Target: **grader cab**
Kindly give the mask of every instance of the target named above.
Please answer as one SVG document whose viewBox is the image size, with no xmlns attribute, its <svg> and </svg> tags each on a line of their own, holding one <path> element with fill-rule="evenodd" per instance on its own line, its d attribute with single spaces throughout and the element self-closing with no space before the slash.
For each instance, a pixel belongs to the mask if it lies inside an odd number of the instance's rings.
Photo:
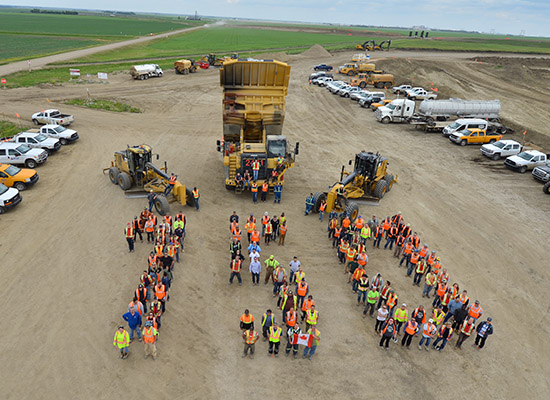
<svg viewBox="0 0 550 400">
<path fill-rule="evenodd" d="M 317 192 L 314 196 L 314 206 L 313 211 L 318 212 L 322 200 L 327 200 L 326 211 L 328 213 L 333 210 L 346 215 L 353 221 L 357 217 L 359 208 L 358 202 L 351 200 L 369 200 L 378 202 L 386 193 L 390 191 L 394 183 L 397 182 L 397 177 L 387 171 L 388 160 L 377 153 L 363 151 L 356 155 L 355 159 L 353 172 L 347 172 L 344 166 L 342 166 L 340 181 L 331 186 L 328 192 Z M 348 165 L 352 165 L 351 159 Z"/>
<path fill-rule="evenodd" d="M 153 164 L 152 160 L 153 156 L 151 146 L 145 145 L 129 146 L 124 150 L 115 152 L 114 157 L 110 167 L 103 170 L 104 173 L 108 171 L 109 178 L 113 184 L 118 185 L 126 194 L 141 195 L 146 196 L 151 190 L 158 195 L 155 203 L 155 208 L 160 215 L 166 215 L 169 211 L 169 201 L 163 194 L 170 180 L 166 162 L 164 163 L 164 167 L 160 168 Z M 182 205 L 194 206 L 194 197 L 191 190 L 177 180 L 171 192 L 171 194 L 176 202 L 177 201 Z M 157 161 L 159 157 L 157 153 L 156 157 Z"/>
</svg>

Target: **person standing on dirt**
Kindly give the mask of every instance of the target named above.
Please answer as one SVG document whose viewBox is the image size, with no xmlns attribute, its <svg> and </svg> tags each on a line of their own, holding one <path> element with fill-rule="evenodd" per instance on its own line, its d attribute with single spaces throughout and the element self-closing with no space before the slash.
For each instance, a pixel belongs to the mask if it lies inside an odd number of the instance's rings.
<svg viewBox="0 0 550 400">
<path fill-rule="evenodd" d="M 280 204 L 281 200 L 282 192 L 282 184 L 279 182 L 277 182 L 274 186 L 273 190 L 274 192 L 274 203 Z"/>
<path fill-rule="evenodd" d="M 249 170 L 245 170 L 243 177 L 243 190 L 249 188 L 251 180 L 252 180 L 250 175 Z"/>
<path fill-rule="evenodd" d="M 388 317 L 389 312 L 386 305 L 381 305 L 383 306 L 378 309 L 377 314 L 375 326 L 375 332 L 380 333 L 382 326 L 387 319 Z"/>
<path fill-rule="evenodd" d="M 250 359 L 254 359 L 255 348 L 255 344 L 259 337 L 258 333 L 254 330 L 253 329 L 249 329 L 245 331 L 244 331 L 242 336 L 245 344 L 244 347 L 244 351 L 242 357 L 242 358 L 246 358 L 248 354 L 249 350 L 250 352 Z"/>
<path fill-rule="evenodd" d="M 271 357 L 276 356 L 274 357 L 278 357 L 279 350 L 280 344 L 280 340 L 282 332 L 282 329 L 276 323 L 272 323 L 274 324 L 269 328 L 268 332 L 269 342 L 269 347 L 268 352 Z"/>
<path fill-rule="evenodd" d="M 137 239 L 138 234 L 139 235 L 140 241 L 143 242 L 142 230 L 142 226 L 140 221 L 137 216 L 135 216 L 132 225 L 133 225 L 134 235 L 133 239 L 135 243 Z"/>
<path fill-rule="evenodd" d="M 266 201 L 267 194 L 269 190 L 269 186 L 266 179 L 262 185 L 261 190 L 261 201 L 264 202 Z"/>
<path fill-rule="evenodd" d="M 232 285 L 234 277 L 237 277 L 240 286 L 241 284 L 242 286 L 242 280 L 240 272 L 242 265 L 242 260 L 239 258 L 235 258 L 231 261 L 230 266 L 231 273 L 230 275 L 229 284 Z"/>
<path fill-rule="evenodd" d="M 262 340 L 266 341 L 268 338 L 268 333 L 271 326 L 275 324 L 275 317 L 270 308 L 264 314 L 262 318 L 262 324 L 261 322 L 262 328 L 262 332 L 264 339 Z"/>
<path fill-rule="evenodd" d="M 305 346 L 304 351 L 302 358 L 304 358 L 308 357 L 308 352 L 309 354 L 309 360 L 311 360 L 316 351 L 316 349 L 319 343 L 320 337 L 320 331 L 315 327 L 317 326 L 314 326 L 307 330 L 307 334 L 309 334 L 312 338 L 312 342 L 311 347 Z"/>
<path fill-rule="evenodd" d="M 234 223 L 239 224 L 239 217 L 236 212 L 237 211 L 233 211 L 233 212 L 229 219 L 230 224 Z"/>
<path fill-rule="evenodd" d="M 144 328 L 142 332 L 145 348 L 145 359 L 152 355 L 153 360 L 156 360 L 157 355 L 156 342 L 158 337 L 158 333 L 157 329 L 153 327 L 152 321 L 147 321 Z"/>
<path fill-rule="evenodd" d="M 390 317 L 383 325 L 380 333 L 381 339 L 379 345 L 381 349 L 385 346 L 385 349 L 388 350 L 389 345 L 389 341 L 392 337 L 396 341 L 397 330 L 395 322 L 393 317 Z"/>
<path fill-rule="evenodd" d="M 251 190 L 250 188 L 252 195 L 253 203 L 256 204 L 258 200 L 257 201 L 258 190 L 258 186 L 256 182 L 256 180 L 254 180 L 251 186 Z"/>
<path fill-rule="evenodd" d="M 196 211 L 200 211 L 199 204 L 200 195 L 198 190 L 197 187 L 194 187 L 192 192 L 194 199 L 196 210 Z"/>
<path fill-rule="evenodd" d="M 129 352 L 128 354 L 129 345 L 130 341 L 128 333 L 121 324 L 116 332 L 115 332 L 113 344 L 120 352 L 121 356 L 121 359 L 127 359 Z"/>
<path fill-rule="evenodd" d="M 264 284 L 267 284 L 270 279 L 273 279 L 273 272 L 275 269 L 279 264 L 279 263 L 274 257 L 274 255 L 272 255 L 264 262 L 266 267 L 265 280 Z"/>
<path fill-rule="evenodd" d="M 129 339 L 131 343 L 134 339 L 134 332 L 136 332 L 138 337 L 139 341 L 141 341 L 141 334 L 140 329 L 142 324 L 141 315 L 137 312 L 136 312 L 134 307 L 132 307 L 129 312 L 122 315 L 122 317 L 128 324 L 130 330 Z"/>
<path fill-rule="evenodd" d="M 447 343 L 451 338 L 452 337 L 453 329 L 451 326 L 451 322 L 447 322 L 440 328 L 437 339 L 436 339 L 431 347 L 438 351 L 443 351 Z M 437 345 L 440 343 L 441 341 L 441 345 Z"/>
<path fill-rule="evenodd" d="M 261 271 L 261 264 L 259 261 L 259 257 L 254 257 L 253 261 L 250 263 L 249 270 L 251 274 L 252 278 L 252 282 L 253 286 L 258 285 L 259 283 L 259 279 Z"/>
<path fill-rule="evenodd" d="M 152 191 L 154 190 L 150 190 L 150 192 L 147 197 L 148 199 L 148 211 L 151 212 L 157 198 L 157 195 Z"/>
<path fill-rule="evenodd" d="M 475 326 L 475 322 L 473 318 L 469 318 L 469 319 L 464 321 L 460 328 L 460 331 L 458 339 L 455 348 L 460 349 L 465 340 L 470 337 L 472 332 L 473 332 Z"/>
<path fill-rule="evenodd" d="M 130 222 L 128 222 L 127 226 L 124 231 L 126 239 L 128 244 L 129 249 L 129 253 L 134 251 L 134 241 L 135 243 L 134 236 L 134 230 Z"/>
<path fill-rule="evenodd" d="M 250 313 L 248 309 L 245 309 L 244 313 L 241 315 L 240 320 L 240 329 L 243 331 L 254 329 L 254 318 L 252 314 Z"/>
<path fill-rule="evenodd" d="M 486 321 L 481 322 L 476 329 L 477 333 L 474 346 L 477 346 L 477 349 L 480 350 L 484 347 L 486 340 L 488 336 L 493 334 L 492 318 L 488 317 Z"/>
<path fill-rule="evenodd" d="M 279 230 L 279 238 L 278 245 L 281 246 L 281 245 L 284 246 L 284 243 L 285 241 L 288 228 L 288 227 L 285 220 L 280 223 Z"/>
<path fill-rule="evenodd" d="M 289 284 L 291 285 L 295 283 L 296 281 L 296 274 L 301 266 L 301 262 L 298 260 L 297 256 L 294 256 L 292 261 L 290 261 L 289 265 L 290 269 L 290 273 Z"/>
<path fill-rule="evenodd" d="M 287 277 L 286 274 L 285 268 L 280 265 L 277 265 L 273 272 L 273 297 L 276 297 L 279 292 L 280 287 L 281 287 L 286 280 Z M 267 238 L 267 234 L 266 232 L 266 236 Z"/>
</svg>

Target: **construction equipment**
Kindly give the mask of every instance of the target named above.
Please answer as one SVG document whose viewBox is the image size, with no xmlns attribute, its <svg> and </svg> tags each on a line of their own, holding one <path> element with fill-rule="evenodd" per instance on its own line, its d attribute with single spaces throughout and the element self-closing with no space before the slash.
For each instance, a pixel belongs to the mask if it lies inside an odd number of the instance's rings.
<svg viewBox="0 0 550 400">
<path fill-rule="evenodd" d="M 196 65 L 194 60 L 190 59 L 180 59 L 182 60 L 177 60 L 174 64 L 174 66 L 176 74 L 182 74 L 186 75 L 190 73 L 193 73 L 197 71 L 197 65 Z"/>
<path fill-rule="evenodd" d="M 389 51 L 391 46 L 391 40 L 384 40 L 386 41 L 383 41 L 378 45 L 379 49 L 377 50 L 384 51 Z"/>
<path fill-rule="evenodd" d="M 318 192 L 314 194 L 314 204 L 313 211 L 318 212 L 322 200 L 326 200 L 326 212 L 330 213 L 333 209 L 348 216 L 352 221 L 356 219 L 359 211 L 358 203 L 352 200 L 354 199 L 378 202 L 386 193 L 390 191 L 394 183 L 397 182 L 397 177 L 387 171 L 388 161 L 386 158 L 377 153 L 361 151 L 355 158 L 354 170 L 350 173 L 346 171 L 344 166 L 342 166 L 340 181 L 334 184 L 330 187 L 328 192 Z M 348 165 L 352 165 L 351 159 Z"/>
<path fill-rule="evenodd" d="M 376 68 L 375 64 L 371 63 L 353 64 L 355 63 L 348 63 L 338 68 L 338 73 L 350 76 L 353 76 L 359 73 L 364 73 L 369 74 L 375 72 Z"/>
<path fill-rule="evenodd" d="M 240 193 L 241 187 L 236 185 L 235 178 L 237 173 L 244 174 L 247 170 L 253 177 L 253 165 L 259 164 L 257 184 L 261 186 L 266 180 L 271 190 L 277 182 L 284 184 L 284 173 L 294 166 L 295 157 L 299 151 L 299 142 L 293 151 L 289 151 L 286 137 L 282 133 L 285 111 L 285 98 L 287 94 L 290 71 L 290 66 L 279 61 L 245 60 L 238 59 L 225 62 L 220 70 L 220 84 L 223 88 L 223 141 L 217 141 L 217 150 L 222 152 L 225 169 L 225 184 L 227 189 L 235 189 Z"/>
<path fill-rule="evenodd" d="M 366 41 L 362 44 L 360 44 L 356 45 L 356 49 L 361 50 L 370 51 L 374 51 L 376 47 L 376 44 L 374 40 L 368 40 L 370 41 Z"/>
<path fill-rule="evenodd" d="M 166 162 L 163 168 L 159 168 L 152 163 L 152 150 L 150 146 L 143 144 L 144 145 L 129 146 L 124 150 L 115 152 L 114 157 L 110 167 L 103 169 L 104 174 L 108 171 L 109 178 L 113 184 L 117 185 L 128 194 L 140 194 L 145 195 L 151 191 L 158 194 L 154 205 L 157 212 L 161 215 L 166 215 L 169 211 L 169 201 L 163 194 L 170 180 Z M 176 201 L 183 205 L 194 206 L 195 201 L 191 190 L 177 180 L 171 192 Z M 129 191 L 133 186 L 135 190 Z M 156 157 L 157 161 L 159 157 L 157 153 Z"/>
<path fill-rule="evenodd" d="M 392 87 L 394 82 L 394 77 L 392 74 L 382 73 L 377 73 L 382 71 L 376 71 L 373 73 L 361 74 L 357 77 L 352 79 L 351 84 L 353 86 L 359 86 L 360 88 L 364 88 L 368 85 L 371 85 L 377 88 L 384 88 L 388 89 Z"/>
</svg>

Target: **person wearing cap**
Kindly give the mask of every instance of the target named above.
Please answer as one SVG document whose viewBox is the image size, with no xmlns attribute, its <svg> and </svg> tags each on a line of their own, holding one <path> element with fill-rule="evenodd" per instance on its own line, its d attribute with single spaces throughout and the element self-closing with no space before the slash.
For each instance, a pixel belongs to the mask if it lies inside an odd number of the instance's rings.
<svg viewBox="0 0 550 400">
<path fill-rule="evenodd" d="M 145 360 L 151 355 L 153 360 L 156 360 L 157 354 L 156 343 L 158 336 L 158 331 L 153 325 L 151 321 L 147 321 L 143 330 L 142 331 L 145 353 Z"/>
<path fill-rule="evenodd" d="M 439 331 L 437 339 L 433 342 L 432 348 L 438 351 L 443 351 L 447 343 L 451 338 L 452 337 L 453 329 L 451 326 L 451 322 L 448 322 L 443 324 Z M 438 344 L 441 342 L 441 345 Z"/>
<path fill-rule="evenodd" d="M 151 212 L 157 198 L 156 192 L 155 194 L 152 189 L 147 196 L 148 202 L 148 211 Z"/>
<path fill-rule="evenodd" d="M 229 220 L 230 224 L 234 223 L 239 224 L 239 217 L 236 212 L 237 211 L 233 211 L 232 215 L 229 218 Z"/>
<path fill-rule="evenodd" d="M 403 324 L 408 320 L 408 312 L 407 307 L 405 303 L 403 303 L 401 307 L 396 310 L 394 315 L 396 326 L 396 334 L 399 334 L 400 329 Z M 397 342 L 396 338 L 394 341 Z"/>
<path fill-rule="evenodd" d="M 477 326 L 476 331 L 477 333 L 474 346 L 476 346 L 479 351 L 484 347 L 486 340 L 488 336 L 493 334 L 492 318 L 488 316 L 487 320 L 482 322 Z"/>
<path fill-rule="evenodd" d="M 266 225 L 270 223 L 270 219 L 269 214 L 267 211 L 264 214 L 264 215 L 261 220 L 262 224 L 262 231 L 261 235 L 264 236 L 265 236 L 265 233 Z"/>
<path fill-rule="evenodd" d="M 139 235 L 140 241 L 143 242 L 142 229 L 143 227 L 140 220 L 139 220 L 137 216 L 135 216 L 132 222 L 132 225 L 134 233 L 134 238 L 133 236 L 134 242 L 137 240 L 137 236 Z"/>
<path fill-rule="evenodd" d="M 119 350 L 121 355 L 121 359 L 125 359 L 128 357 L 128 353 L 130 340 L 128 332 L 125 330 L 123 325 L 120 325 L 115 333 L 114 338 L 113 345 Z"/>
<path fill-rule="evenodd" d="M 460 349 L 465 340 L 470 337 L 472 332 L 473 332 L 475 326 L 475 322 L 473 318 L 469 318 L 462 323 L 460 327 L 458 340 L 455 346 L 455 348 Z"/>
<path fill-rule="evenodd" d="M 240 329 L 244 331 L 247 330 L 252 329 L 253 331 L 254 327 L 254 318 L 252 314 L 250 313 L 248 309 L 245 309 L 243 314 L 241 315 L 240 320 Z"/>
<path fill-rule="evenodd" d="M 265 280 L 264 284 L 267 284 L 271 278 L 273 281 L 273 272 L 278 265 L 279 267 L 279 263 L 274 257 L 274 255 L 270 255 L 269 259 L 265 260 L 266 271 Z"/>
<path fill-rule="evenodd" d="M 429 352 L 429 345 L 432 338 L 436 335 L 437 331 L 437 329 L 432 319 L 429 319 L 427 323 L 425 323 L 422 327 L 422 337 L 419 343 L 419 350 L 422 350 L 422 346 L 424 342 L 426 342 L 425 346 L 425 350 Z"/>
<path fill-rule="evenodd" d="M 126 240 L 127 240 L 128 245 L 129 249 L 129 253 L 134 251 L 134 241 L 135 243 L 134 236 L 134 228 L 133 230 L 132 225 L 129 221 L 124 231 Z"/>
<path fill-rule="evenodd" d="M 273 272 L 273 297 L 276 297 L 279 292 L 280 287 L 282 286 L 284 282 L 286 282 L 287 277 L 285 268 L 279 264 L 275 267 L 275 268 Z"/>
<path fill-rule="evenodd" d="M 471 304 L 468 308 L 468 316 L 473 319 L 475 323 L 483 314 L 483 309 L 480 304 L 479 300 L 476 300 L 474 304 Z"/>
<path fill-rule="evenodd" d="M 367 225 L 368 225 L 372 233 L 373 231 L 374 233 L 375 228 L 378 226 L 379 222 L 376 216 L 374 215 L 372 215 L 372 218 L 367 221 Z"/>
<path fill-rule="evenodd" d="M 244 349 L 243 353 L 242 358 L 246 358 L 248 354 L 250 350 L 250 354 L 249 358 L 252 359 L 254 358 L 255 348 L 255 344 L 259 337 L 258 333 L 254 330 L 252 329 L 248 329 L 243 332 L 242 337 L 244 341 Z"/>
<path fill-rule="evenodd" d="M 305 214 L 307 217 L 312 210 L 314 206 L 314 202 L 313 193 L 310 193 L 308 197 L 306 198 L 305 205 L 306 206 L 305 210 Z"/>
<path fill-rule="evenodd" d="M 131 343 L 134 339 L 134 332 L 137 332 L 138 340 L 141 341 L 141 335 L 140 328 L 142 324 L 142 321 L 140 313 L 135 311 L 135 308 L 132 307 L 128 312 L 122 315 L 122 317 L 128 324 L 130 330 L 129 339 Z"/>
<path fill-rule="evenodd" d="M 323 217 L 326 207 L 327 204 L 325 199 L 322 199 L 320 204 L 319 207 L 319 219 L 321 223 L 323 221 Z"/>
</svg>

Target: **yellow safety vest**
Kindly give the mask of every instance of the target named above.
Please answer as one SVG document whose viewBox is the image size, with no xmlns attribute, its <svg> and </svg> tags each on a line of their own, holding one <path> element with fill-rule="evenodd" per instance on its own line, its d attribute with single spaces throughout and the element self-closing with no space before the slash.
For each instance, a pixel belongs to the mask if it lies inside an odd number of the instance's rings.
<svg viewBox="0 0 550 400">
<path fill-rule="evenodd" d="M 279 326 L 276 330 L 272 327 L 270 327 L 269 332 L 269 341 L 276 343 L 280 341 L 280 337 L 282 332 L 282 330 Z"/>
<path fill-rule="evenodd" d="M 122 333 L 117 330 L 115 333 L 114 338 L 113 345 L 121 349 L 129 346 L 129 335 L 127 331 L 123 331 Z"/>
<path fill-rule="evenodd" d="M 308 310 L 307 313 L 307 318 L 306 320 L 307 324 L 314 325 L 318 324 L 317 323 L 318 316 L 318 312 L 316 309 L 312 314 L 311 310 Z"/>
</svg>

